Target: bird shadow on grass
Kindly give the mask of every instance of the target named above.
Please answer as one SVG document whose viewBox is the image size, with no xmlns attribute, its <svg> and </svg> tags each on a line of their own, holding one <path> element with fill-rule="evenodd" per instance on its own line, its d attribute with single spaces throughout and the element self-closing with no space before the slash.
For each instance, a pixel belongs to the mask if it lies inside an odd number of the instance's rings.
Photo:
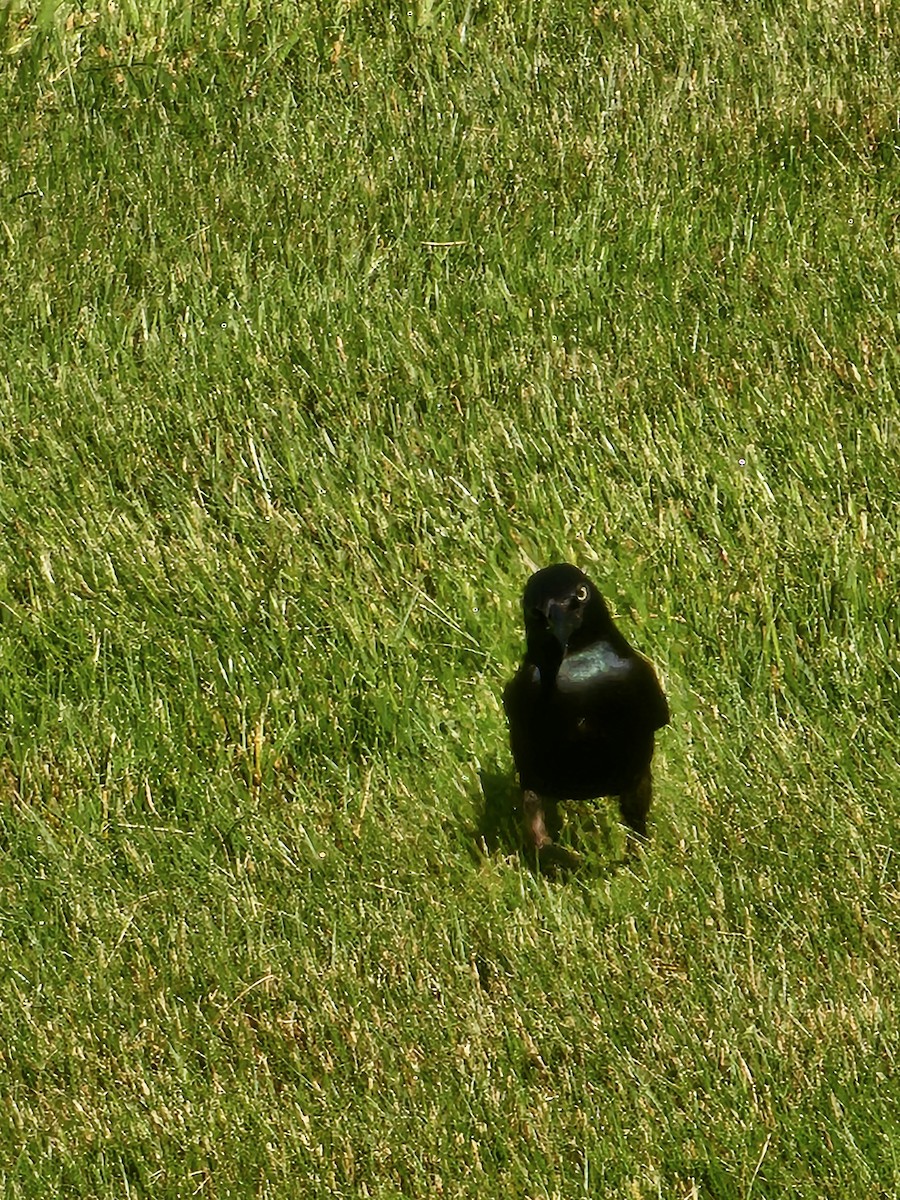
<svg viewBox="0 0 900 1200">
<path fill-rule="evenodd" d="M 489 856 L 499 853 L 510 856 L 524 849 L 521 826 L 521 796 L 514 774 L 510 771 L 502 772 L 495 760 L 479 770 L 479 788 L 473 797 L 479 812 L 478 824 L 473 833 L 475 841 L 476 857 Z"/>
<path fill-rule="evenodd" d="M 584 844 L 589 853 L 588 859 L 558 841 L 563 825 L 562 817 L 556 808 L 548 807 L 546 814 L 547 828 L 554 842 L 539 854 L 525 843 L 522 826 L 522 796 L 513 772 L 501 770 L 497 762 L 493 761 L 479 770 L 479 791 L 473 796 L 479 815 L 477 827 L 472 831 L 473 841 L 472 852 L 476 861 L 499 854 L 507 858 L 516 857 L 521 864 L 533 872 L 552 878 L 563 879 L 576 874 L 582 879 L 586 877 L 611 877 L 628 859 L 598 859 L 595 847 Z M 593 832 L 598 832 L 598 825 L 592 821 L 588 823 Z"/>
</svg>

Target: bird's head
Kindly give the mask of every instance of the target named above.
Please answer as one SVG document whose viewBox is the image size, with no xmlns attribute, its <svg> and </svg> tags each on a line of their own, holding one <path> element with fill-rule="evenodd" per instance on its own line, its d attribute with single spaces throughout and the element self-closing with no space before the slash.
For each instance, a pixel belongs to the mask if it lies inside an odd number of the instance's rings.
<svg viewBox="0 0 900 1200">
<path fill-rule="evenodd" d="M 531 576 L 526 585 L 523 598 L 525 629 L 529 657 L 537 664 L 546 668 L 555 663 L 557 668 L 567 650 L 577 649 L 609 634 L 613 628 L 608 610 L 599 592 L 579 569 L 570 564 L 560 563 L 542 569 Z"/>
</svg>

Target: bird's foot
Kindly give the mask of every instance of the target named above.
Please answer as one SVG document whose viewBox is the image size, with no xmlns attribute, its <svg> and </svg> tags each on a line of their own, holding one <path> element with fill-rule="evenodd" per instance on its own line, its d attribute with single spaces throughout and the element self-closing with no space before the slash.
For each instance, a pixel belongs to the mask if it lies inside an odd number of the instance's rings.
<svg viewBox="0 0 900 1200">
<path fill-rule="evenodd" d="M 549 841 L 539 848 L 537 852 L 537 860 L 538 866 L 542 873 L 572 872 L 578 870 L 582 865 L 582 860 L 579 855 L 555 842 Z"/>
<path fill-rule="evenodd" d="M 538 868 L 543 872 L 551 873 L 576 870 L 581 864 L 580 856 L 556 843 L 547 826 L 547 819 L 545 815 L 545 802 L 538 793 L 526 789 L 523 793 L 523 808 L 524 828 L 529 848 L 534 851 Z M 550 826 L 555 828 L 553 819 L 556 815 L 555 805 L 549 801 L 550 807 Z"/>
</svg>

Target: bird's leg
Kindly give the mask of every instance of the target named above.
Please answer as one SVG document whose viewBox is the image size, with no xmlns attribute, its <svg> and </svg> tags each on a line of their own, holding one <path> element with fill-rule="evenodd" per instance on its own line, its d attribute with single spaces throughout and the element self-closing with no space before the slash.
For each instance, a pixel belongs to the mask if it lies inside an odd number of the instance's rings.
<svg viewBox="0 0 900 1200">
<path fill-rule="evenodd" d="M 523 817 L 525 832 L 531 846 L 538 851 L 543 847 L 552 843 L 552 839 L 546 827 L 543 800 L 536 792 L 526 789 L 523 792 Z"/>
<path fill-rule="evenodd" d="M 523 814 L 525 831 L 530 847 L 537 853 L 537 860 L 541 870 L 551 872 L 576 870 L 582 863 L 577 854 L 559 845 L 548 828 L 548 820 L 553 831 L 558 833 L 558 814 L 555 802 L 545 800 L 536 792 L 526 789 L 523 792 Z"/>
<path fill-rule="evenodd" d="M 652 779 L 649 767 L 637 780 L 634 786 L 619 796 L 619 804 L 622 817 L 626 824 L 636 833 L 642 837 L 647 837 L 646 819 L 651 804 L 652 796 Z"/>
</svg>

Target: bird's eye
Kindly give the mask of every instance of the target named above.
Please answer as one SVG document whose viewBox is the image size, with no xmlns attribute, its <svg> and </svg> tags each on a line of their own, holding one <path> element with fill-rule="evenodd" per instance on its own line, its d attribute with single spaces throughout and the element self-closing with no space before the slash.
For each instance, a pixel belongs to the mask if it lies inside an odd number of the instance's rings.
<svg viewBox="0 0 900 1200">
<path fill-rule="evenodd" d="M 575 594 L 576 600 L 580 603 L 584 603 L 587 599 L 590 591 L 586 585 L 580 585 Z"/>
</svg>

